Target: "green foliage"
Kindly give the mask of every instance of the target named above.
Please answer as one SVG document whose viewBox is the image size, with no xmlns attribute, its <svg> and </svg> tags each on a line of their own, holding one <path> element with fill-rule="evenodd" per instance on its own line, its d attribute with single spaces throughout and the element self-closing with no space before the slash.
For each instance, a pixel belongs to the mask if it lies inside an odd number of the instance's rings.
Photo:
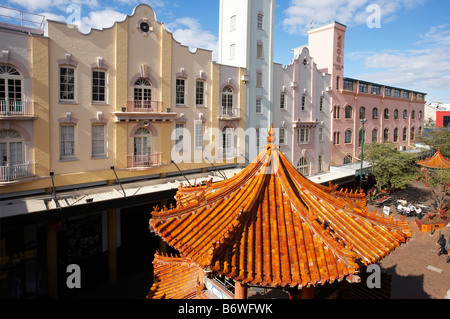
<svg viewBox="0 0 450 319">
<path fill-rule="evenodd" d="M 445 157 L 450 158 L 450 128 L 443 128 L 441 129 L 426 130 L 418 139 L 418 142 L 430 146 L 434 150 L 440 148 L 441 152 Z"/>
<path fill-rule="evenodd" d="M 367 149 L 364 153 L 364 160 L 371 164 L 372 168 L 372 173 L 376 181 L 376 188 L 380 190 L 383 189 L 402 189 L 408 186 L 409 182 L 417 176 L 417 170 L 415 166 L 417 155 L 408 153 L 402 153 L 395 149 L 395 145 L 392 143 L 384 143 L 382 144 L 374 143 L 367 145 Z"/>
</svg>

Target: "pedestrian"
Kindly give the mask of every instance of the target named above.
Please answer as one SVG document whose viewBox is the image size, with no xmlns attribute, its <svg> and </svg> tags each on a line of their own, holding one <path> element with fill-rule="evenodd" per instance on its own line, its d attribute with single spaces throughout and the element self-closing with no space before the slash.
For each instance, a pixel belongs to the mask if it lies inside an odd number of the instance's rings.
<svg viewBox="0 0 450 319">
<path fill-rule="evenodd" d="M 443 255 L 441 254 L 445 254 L 446 249 L 445 245 L 446 247 L 446 240 L 444 235 L 442 234 L 440 238 L 438 240 L 436 244 L 440 246 L 441 248 L 441 249 L 438 254 L 438 256 Z"/>
</svg>

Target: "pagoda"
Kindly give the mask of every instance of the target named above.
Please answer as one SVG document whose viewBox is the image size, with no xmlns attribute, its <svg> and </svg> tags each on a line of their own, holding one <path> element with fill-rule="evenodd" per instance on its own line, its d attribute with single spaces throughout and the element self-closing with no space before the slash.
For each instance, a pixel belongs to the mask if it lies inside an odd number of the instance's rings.
<svg viewBox="0 0 450 319">
<path fill-rule="evenodd" d="M 438 151 L 431 157 L 423 160 L 419 160 L 417 164 L 427 169 L 450 169 L 450 160 L 443 156 L 443 155 L 440 150 L 440 147 L 438 147 Z"/>
<path fill-rule="evenodd" d="M 363 267 L 379 262 L 412 235 L 404 218 L 399 220 L 368 210 L 365 193 L 342 190 L 330 183 L 328 187 L 314 183 L 299 173 L 275 144 L 274 129 L 270 128 L 268 143 L 253 162 L 233 177 L 220 182 L 195 185 L 180 185 L 176 196 L 177 206 L 160 210 L 156 207 L 149 222 L 150 228 L 168 244 L 179 252 L 180 257 L 164 256 L 157 253 L 155 257 L 155 279 L 147 298 L 205 298 L 204 277 L 222 275 L 235 281 L 235 299 L 247 299 L 249 286 L 271 287 L 288 289 L 297 288 L 301 295 L 312 297 L 312 287 L 346 279 L 359 273 Z M 173 294 L 176 289 L 180 290 L 183 285 L 191 285 L 185 294 Z M 177 277 L 177 288 L 170 284 Z"/>
</svg>

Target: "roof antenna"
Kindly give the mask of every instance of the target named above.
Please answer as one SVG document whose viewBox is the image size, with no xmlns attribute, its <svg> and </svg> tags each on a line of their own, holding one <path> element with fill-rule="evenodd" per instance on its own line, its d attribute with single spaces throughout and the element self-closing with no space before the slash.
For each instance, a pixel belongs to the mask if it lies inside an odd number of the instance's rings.
<svg viewBox="0 0 450 319">
<path fill-rule="evenodd" d="M 175 165 L 176 166 L 178 170 L 181 174 L 186 180 L 189 185 L 190 187 L 191 185 L 189 181 L 183 173 L 179 168 L 176 163 L 172 160 L 171 159 L 171 163 Z"/>
<path fill-rule="evenodd" d="M 216 170 L 222 177 L 225 181 L 227 178 L 227 176 L 215 166 L 214 165 L 208 158 L 209 157 L 205 157 L 205 158 Z"/>
</svg>

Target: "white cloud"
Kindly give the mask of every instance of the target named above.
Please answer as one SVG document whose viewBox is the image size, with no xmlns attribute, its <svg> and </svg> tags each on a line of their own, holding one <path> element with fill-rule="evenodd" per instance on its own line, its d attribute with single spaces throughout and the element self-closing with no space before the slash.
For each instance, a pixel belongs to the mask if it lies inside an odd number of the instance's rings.
<svg viewBox="0 0 450 319">
<path fill-rule="evenodd" d="M 366 70 L 375 70 L 375 72 L 368 72 L 356 75 L 355 77 L 381 83 L 428 92 L 437 92 L 435 94 L 441 94 L 440 99 L 446 100 L 450 100 L 450 52 L 448 49 L 450 42 L 450 24 L 431 27 L 426 34 L 418 36 L 422 39 L 415 44 L 420 45 L 420 49 L 398 50 L 387 50 L 380 52 L 357 52 L 350 54 L 350 60 L 363 60 Z"/>
<path fill-rule="evenodd" d="M 166 24 L 166 28 L 173 33 L 174 39 L 182 44 L 189 46 L 192 51 L 198 48 L 207 49 L 213 51 L 213 60 L 217 60 L 217 52 L 218 40 L 216 36 L 209 31 L 202 29 L 201 25 L 198 20 L 188 17 L 178 19 L 171 23 Z"/>
<path fill-rule="evenodd" d="M 101 11 L 91 11 L 87 17 L 82 17 L 81 22 L 79 28 L 80 32 L 85 33 L 90 32 L 91 28 L 97 29 L 108 28 L 114 25 L 115 22 L 119 22 L 125 20 L 126 14 L 110 9 L 106 9 Z"/>
<path fill-rule="evenodd" d="M 286 17 L 283 21 L 283 27 L 288 33 L 295 34 L 299 33 L 305 35 L 310 28 L 334 21 L 340 22 L 349 26 L 367 23 L 368 18 L 375 12 L 366 9 L 371 5 L 377 5 L 380 10 L 380 19 L 381 23 L 385 23 L 395 19 L 396 14 L 402 10 L 414 8 L 424 3 L 427 0 L 401 0 L 397 1 L 385 0 L 370 1 L 366 0 L 291 0 L 291 4 L 284 12 Z"/>
</svg>

